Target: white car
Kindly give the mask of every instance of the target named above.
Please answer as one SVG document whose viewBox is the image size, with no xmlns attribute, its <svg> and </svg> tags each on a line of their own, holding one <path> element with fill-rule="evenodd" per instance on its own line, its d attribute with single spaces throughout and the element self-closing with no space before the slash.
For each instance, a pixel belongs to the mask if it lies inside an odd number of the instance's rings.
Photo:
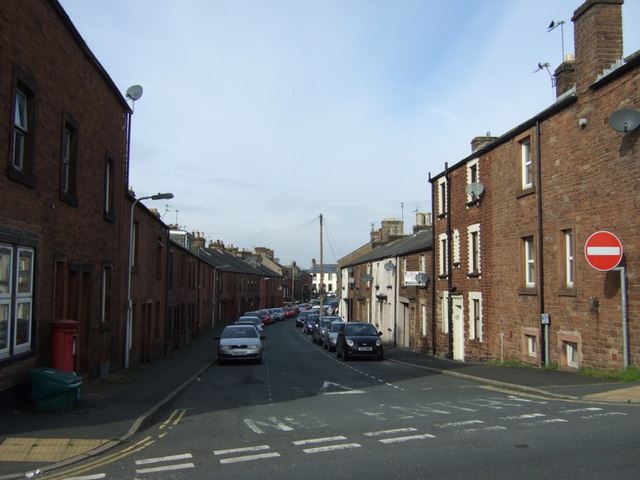
<svg viewBox="0 0 640 480">
<path fill-rule="evenodd" d="M 335 351 L 337 344 L 337 339 L 340 328 L 345 322 L 341 321 L 334 321 L 325 331 L 323 335 L 323 347 L 330 351 Z"/>
<path fill-rule="evenodd" d="M 263 323 L 261 319 L 255 316 L 241 316 L 235 323 L 236 325 L 241 324 L 250 324 L 255 325 L 258 330 L 259 334 L 262 335 L 263 333 L 264 327 Z"/>
<path fill-rule="evenodd" d="M 218 350 L 218 365 L 229 361 L 248 360 L 252 360 L 259 364 L 262 363 L 263 346 L 262 341 L 264 337 L 258 333 L 257 326 L 248 324 L 244 325 L 230 325 L 226 326 L 219 337 L 214 338 L 219 341 Z"/>
</svg>

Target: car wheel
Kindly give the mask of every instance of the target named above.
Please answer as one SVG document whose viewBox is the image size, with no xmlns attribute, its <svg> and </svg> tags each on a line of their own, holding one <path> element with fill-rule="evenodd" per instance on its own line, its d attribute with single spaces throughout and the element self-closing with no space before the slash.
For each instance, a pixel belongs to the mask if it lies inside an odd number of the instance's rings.
<svg viewBox="0 0 640 480">
<path fill-rule="evenodd" d="M 339 358 L 341 358 L 342 354 L 341 356 L 341 351 L 339 347 L 336 347 L 336 356 Z"/>
<path fill-rule="evenodd" d="M 382 353 L 380 353 L 377 357 L 376 359 L 379 361 L 383 361 L 384 359 L 384 354 Z"/>
<path fill-rule="evenodd" d="M 349 361 L 350 359 L 350 355 L 347 350 L 343 350 L 342 355 L 343 360 L 345 361 Z"/>
</svg>

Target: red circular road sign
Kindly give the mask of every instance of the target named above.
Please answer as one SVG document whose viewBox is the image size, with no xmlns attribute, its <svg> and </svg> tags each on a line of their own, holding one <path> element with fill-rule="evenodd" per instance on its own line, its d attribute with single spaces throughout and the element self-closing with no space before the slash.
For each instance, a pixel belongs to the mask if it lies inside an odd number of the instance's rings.
<svg viewBox="0 0 640 480">
<path fill-rule="evenodd" d="M 618 266 L 622 258 L 623 252 L 623 248 L 619 239 L 612 233 L 605 231 L 598 231 L 590 236 L 586 241 L 584 250 L 586 259 L 591 266 L 596 269 L 602 271 L 608 271 Z"/>
</svg>

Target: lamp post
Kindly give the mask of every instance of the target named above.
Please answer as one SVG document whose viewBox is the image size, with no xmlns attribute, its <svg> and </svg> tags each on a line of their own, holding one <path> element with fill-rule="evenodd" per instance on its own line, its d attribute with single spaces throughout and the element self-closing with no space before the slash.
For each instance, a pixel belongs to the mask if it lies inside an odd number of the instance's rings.
<svg viewBox="0 0 640 480">
<path fill-rule="evenodd" d="M 129 256 L 128 263 L 127 309 L 127 314 L 125 334 L 125 355 L 124 366 L 127 370 L 129 367 L 130 353 L 132 333 L 132 304 L 131 291 L 132 269 L 134 242 L 134 209 L 139 202 L 149 199 L 155 200 L 170 199 L 175 196 L 171 193 L 157 193 L 159 194 L 139 198 L 134 201 L 131 207 L 130 220 Z"/>
<path fill-rule="evenodd" d="M 217 290 L 217 273 L 219 269 L 225 269 L 230 267 L 230 265 L 227 264 L 223 265 L 214 267 L 213 291 L 214 299 L 213 297 L 214 305 L 213 314 L 211 327 L 214 328 L 215 326 L 215 322 L 217 317 L 218 309 L 218 298 L 219 296 Z"/>
</svg>

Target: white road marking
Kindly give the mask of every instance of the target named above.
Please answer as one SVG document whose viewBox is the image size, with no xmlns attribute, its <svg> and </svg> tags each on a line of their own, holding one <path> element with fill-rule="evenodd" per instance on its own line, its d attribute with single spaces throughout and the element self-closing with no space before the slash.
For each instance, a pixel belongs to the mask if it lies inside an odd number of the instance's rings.
<svg viewBox="0 0 640 480">
<path fill-rule="evenodd" d="M 390 434 L 403 433 L 418 431 L 414 428 L 397 428 L 399 429 L 395 429 L 380 431 L 368 432 L 364 433 L 365 436 L 372 437 Z"/>
<path fill-rule="evenodd" d="M 222 450 L 213 450 L 214 455 L 225 455 L 229 454 L 242 453 L 259 451 L 266 450 L 270 449 L 270 446 L 266 445 L 261 445 L 259 446 L 238 448 Z"/>
<path fill-rule="evenodd" d="M 434 435 L 428 434 L 423 434 L 419 435 L 415 435 L 409 436 L 399 437 L 384 439 L 380 439 L 379 442 L 385 444 L 401 443 L 409 441 L 416 440 L 436 438 Z"/>
<path fill-rule="evenodd" d="M 542 421 L 533 422 L 529 422 L 519 423 L 519 425 L 524 426 L 535 426 L 543 424 L 564 423 L 568 423 L 568 420 L 556 418 L 557 419 L 540 420 Z"/>
<path fill-rule="evenodd" d="M 594 407 L 587 407 L 589 408 L 571 409 L 561 410 L 563 414 L 564 413 L 574 413 L 591 412 L 600 411 L 604 410 L 602 408 Z"/>
<path fill-rule="evenodd" d="M 465 429 L 464 432 L 467 433 L 472 433 L 480 431 L 490 431 L 507 430 L 507 428 L 502 426 L 490 426 L 486 427 L 468 429 Z"/>
<path fill-rule="evenodd" d="M 269 458 L 280 457 L 280 454 L 276 452 L 269 453 L 259 454 L 246 456 L 227 458 L 219 460 L 221 464 L 226 464 L 258 460 L 263 459 Z"/>
<path fill-rule="evenodd" d="M 541 417 L 545 417 L 546 415 L 539 413 L 535 413 L 531 414 L 526 414 L 515 416 L 500 417 L 500 419 L 505 420 L 513 420 L 528 419 Z"/>
<path fill-rule="evenodd" d="M 255 433 L 260 434 L 264 434 L 265 432 L 261 427 L 270 428 L 274 428 L 281 431 L 290 431 L 295 430 L 281 421 L 280 421 L 275 417 L 269 417 L 268 419 L 271 423 L 264 421 L 260 420 L 246 419 L 243 420 L 246 425 Z"/>
<path fill-rule="evenodd" d="M 184 463 L 186 464 L 169 465 L 169 466 L 149 468 L 143 469 L 136 469 L 136 473 L 138 474 L 153 473 L 169 471 L 184 469 L 189 468 L 194 468 L 194 463 Z"/>
<path fill-rule="evenodd" d="M 169 456 L 153 458 L 138 460 L 135 462 L 137 465 L 141 465 L 172 461 L 188 459 L 192 458 L 192 455 L 189 453 L 184 454 Z"/>
<path fill-rule="evenodd" d="M 470 425 L 484 424 L 484 421 L 478 420 L 469 420 L 471 421 L 452 422 L 439 425 L 440 428 L 452 428 L 461 427 L 465 426 Z"/>
<path fill-rule="evenodd" d="M 102 479 L 106 477 L 106 474 L 102 473 L 101 474 L 87 475 L 88 476 L 70 477 L 64 479 L 66 480 L 98 480 Z"/>
<path fill-rule="evenodd" d="M 346 440 L 346 437 L 342 436 L 335 436 L 333 437 L 328 437 L 302 440 L 291 442 L 296 446 L 313 444 L 329 442 L 337 441 Z"/>
<path fill-rule="evenodd" d="M 609 412 L 605 413 L 601 413 L 583 416 L 579 417 L 583 419 L 587 419 L 600 418 L 610 416 L 627 416 L 627 414 L 626 413 L 618 412 Z"/>
<path fill-rule="evenodd" d="M 318 447 L 306 449 L 303 449 L 303 452 L 310 454 L 315 453 L 319 453 L 333 451 L 349 449 L 358 448 L 362 446 L 357 443 L 352 443 L 350 444 L 343 444 L 331 445 L 322 447 Z"/>
</svg>

